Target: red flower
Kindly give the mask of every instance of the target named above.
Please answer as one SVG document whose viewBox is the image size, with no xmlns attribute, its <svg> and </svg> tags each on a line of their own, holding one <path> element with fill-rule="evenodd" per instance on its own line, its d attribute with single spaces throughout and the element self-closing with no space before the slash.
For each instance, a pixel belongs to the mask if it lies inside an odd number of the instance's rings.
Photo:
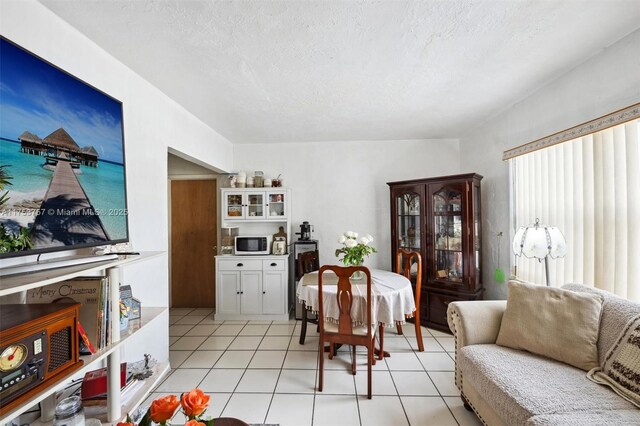
<svg viewBox="0 0 640 426">
<path fill-rule="evenodd" d="M 201 390 L 197 388 L 187 393 L 181 395 L 181 404 L 185 415 L 190 419 L 200 415 L 207 409 L 210 397 Z"/>
<path fill-rule="evenodd" d="M 198 421 L 199 420 L 190 420 L 183 426 L 206 426 L 206 424 Z"/>
</svg>

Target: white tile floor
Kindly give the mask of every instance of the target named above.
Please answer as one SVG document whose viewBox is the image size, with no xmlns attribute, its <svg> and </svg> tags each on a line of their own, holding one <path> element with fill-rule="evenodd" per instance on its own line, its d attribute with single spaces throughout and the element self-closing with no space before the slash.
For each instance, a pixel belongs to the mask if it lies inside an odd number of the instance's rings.
<svg viewBox="0 0 640 426">
<path fill-rule="evenodd" d="M 350 355 L 347 349 L 341 349 L 333 360 L 325 362 L 325 390 L 317 393 L 317 333 L 314 325 L 309 325 L 305 345 L 299 345 L 300 321 L 214 321 L 210 309 L 170 309 L 170 358 L 172 371 L 147 400 L 169 393 L 179 394 L 198 386 L 211 395 L 209 415 L 241 418 L 249 423 L 262 423 L 298 426 L 345 425 L 480 425 L 479 420 L 463 408 L 454 380 L 453 339 L 449 334 L 423 328 L 424 352 L 418 352 L 413 325 L 404 326 L 405 335 L 397 335 L 396 329 L 386 329 L 385 347 L 392 355 L 373 366 L 373 400 L 366 399 L 366 353 L 357 348 L 358 375 L 350 375 Z M 182 421 L 181 414 L 176 414 L 174 421 Z"/>
</svg>

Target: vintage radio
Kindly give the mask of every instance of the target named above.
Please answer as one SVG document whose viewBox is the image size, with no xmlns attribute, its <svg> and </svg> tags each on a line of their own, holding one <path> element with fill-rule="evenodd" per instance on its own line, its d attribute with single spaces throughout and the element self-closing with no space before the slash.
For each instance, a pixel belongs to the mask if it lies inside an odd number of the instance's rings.
<svg viewBox="0 0 640 426">
<path fill-rule="evenodd" d="M 0 306 L 0 415 L 4 415 L 17 406 L 26 402 L 30 398 L 82 366 L 83 362 L 79 358 L 77 322 L 80 304 L 13 304 Z"/>
</svg>

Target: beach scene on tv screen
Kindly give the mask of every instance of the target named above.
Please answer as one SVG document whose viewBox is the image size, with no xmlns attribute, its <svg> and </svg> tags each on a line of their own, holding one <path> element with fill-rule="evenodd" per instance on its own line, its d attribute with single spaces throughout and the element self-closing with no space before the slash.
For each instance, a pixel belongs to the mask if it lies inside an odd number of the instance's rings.
<svg viewBox="0 0 640 426">
<path fill-rule="evenodd" d="M 39 250 L 69 246 L 106 244 L 127 238 L 127 220 L 121 103 L 1 38 L 0 53 L 0 254 L 26 250 Z"/>
</svg>

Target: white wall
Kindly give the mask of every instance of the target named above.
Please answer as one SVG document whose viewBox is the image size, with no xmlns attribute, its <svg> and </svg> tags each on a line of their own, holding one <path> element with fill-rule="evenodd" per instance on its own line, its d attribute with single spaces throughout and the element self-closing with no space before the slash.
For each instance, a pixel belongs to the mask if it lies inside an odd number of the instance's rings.
<svg viewBox="0 0 640 426">
<path fill-rule="evenodd" d="M 483 254 L 484 282 L 486 289 L 485 298 L 492 299 L 506 298 L 506 284 L 497 284 L 494 279 L 494 270 L 498 265 L 508 272 L 510 259 L 508 163 L 501 161 L 503 151 L 554 133 L 625 107 L 640 101 L 640 29 L 594 56 L 540 90 L 504 111 L 478 128 L 473 129 L 461 139 L 461 164 L 463 169 L 477 172 L 483 176 Z M 502 239 L 500 260 L 498 258 L 498 241 L 496 234 L 501 231 L 506 235 Z"/>
<path fill-rule="evenodd" d="M 35 1 L 2 1 L 0 20 L 0 33 L 14 42 L 123 102 L 125 146 L 130 238 L 135 250 L 168 250 L 167 151 L 171 149 L 220 170 L 230 170 L 232 163 L 232 146 L 228 141 L 84 36 L 48 9 Z M 124 282 L 132 285 L 134 294 L 146 306 L 168 306 L 168 259 L 166 255 L 158 259 L 145 262 L 125 268 Z M 167 317 L 155 323 L 155 329 L 135 336 L 127 346 L 125 356 L 129 359 L 140 358 L 143 352 L 148 352 L 161 360 L 168 359 Z"/>
<path fill-rule="evenodd" d="M 300 232 L 299 224 L 306 219 L 315 227 L 314 238 L 320 241 L 321 263 L 334 264 L 338 262 L 333 253 L 338 246 L 337 237 L 348 229 L 362 234 L 369 233 L 374 237 L 378 253 L 371 256 L 364 265 L 387 269 L 391 268 L 390 239 L 390 212 L 389 189 L 385 182 L 459 173 L 459 143 L 456 139 L 438 140 L 330 142 L 300 143 L 239 144 L 234 146 L 234 171 L 245 171 L 248 175 L 256 170 L 264 171 L 266 176 L 275 177 L 282 173 L 283 185 L 291 189 L 293 232 Z M 289 240 L 296 240 L 298 236 L 292 235 Z"/>
</svg>

